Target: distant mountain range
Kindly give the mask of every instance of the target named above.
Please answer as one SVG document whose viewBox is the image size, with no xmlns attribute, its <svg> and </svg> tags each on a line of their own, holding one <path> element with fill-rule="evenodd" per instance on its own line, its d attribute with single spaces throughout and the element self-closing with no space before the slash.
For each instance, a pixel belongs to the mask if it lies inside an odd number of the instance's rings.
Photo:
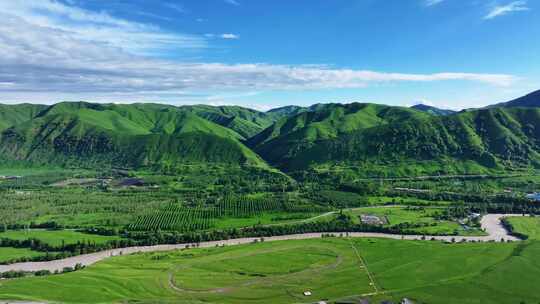
<svg viewBox="0 0 540 304">
<path fill-rule="evenodd" d="M 217 164 L 251 167 L 269 170 L 273 167 L 293 175 L 301 175 L 311 171 L 320 174 L 335 172 L 360 176 L 396 176 L 428 174 L 497 172 L 534 169 L 540 166 L 540 90 L 521 98 L 482 109 L 457 112 L 421 105 L 408 108 L 364 103 L 338 104 L 316 104 L 310 107 L 288 106 L 264 112 L 235 106 L 176 106 L 156 104 L 97 104 L 85 102 L 63 102 L 51 106 L 26 104 L 14 105 L 0 105 L 0 156 L 3 166 L 20 165 L 44 166 L 49 165 L 92 168 L 116 167 L 137 169 L 172 170 L 183 164 Z"/>
<path fill-rule="evenodd" d="M 536 91 L 519 98 L 506 102 L 493 105 L 492 105 L 487 108 L 500 107 L 540 107 L 540 90 Z"/>
<path fill-rule="evenodd" d="M 418 104 L 411 107 L 411 108 L 425 112 L 429 113 L 430 114 L 443 116 L 453 114 L 457 112 L 455 111 L 446 109 L 442 109 L 435 107 L 423 104 Z"/>
</svg>

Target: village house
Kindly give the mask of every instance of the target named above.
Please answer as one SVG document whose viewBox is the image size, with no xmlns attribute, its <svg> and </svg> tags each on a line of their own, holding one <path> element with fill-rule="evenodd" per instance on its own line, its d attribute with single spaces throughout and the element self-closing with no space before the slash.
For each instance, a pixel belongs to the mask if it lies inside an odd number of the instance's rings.
<svg viewBox="0 0 540 304">
<path fill-rule="evenodd" d="M 387 222 L 386 221 L 377 216 L 373 215 L 363 214 L 360 217 L 360 219 L 363 224 L 372 225 L 383 225 Z"/>
<path fill-rule="evenodd" d="M 534 201 L 540 201 L 540 193 L 536 192 L 535 193 L 527 194 L 526 197 L 527 198 Z"/>
</svg>

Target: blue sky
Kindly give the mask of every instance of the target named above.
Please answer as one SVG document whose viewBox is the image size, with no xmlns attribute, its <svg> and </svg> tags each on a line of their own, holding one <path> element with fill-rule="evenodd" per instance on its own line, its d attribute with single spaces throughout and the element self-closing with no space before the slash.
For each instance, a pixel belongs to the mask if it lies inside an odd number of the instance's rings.
<svg viewBox="0 0 540 304">
<path fill-rule="evenodd" d="M 169 0 L 157 1 L 135 0 L 15 0 L 0 2 L 0 100 L 7 102 L 54 102 L 62 100 L 86 100 L 104 102 L 162 102 L 174 104 L 234 104 L 262 109 L 291 104 L 307 105 L 320 102 L 373 102 L 407 106 L 421 102 L 437 106 L 457 109 L 481 106 L 510 99 L 540 88 L 540 4 L 531 0 L 299 0 Z"/>
</svg>

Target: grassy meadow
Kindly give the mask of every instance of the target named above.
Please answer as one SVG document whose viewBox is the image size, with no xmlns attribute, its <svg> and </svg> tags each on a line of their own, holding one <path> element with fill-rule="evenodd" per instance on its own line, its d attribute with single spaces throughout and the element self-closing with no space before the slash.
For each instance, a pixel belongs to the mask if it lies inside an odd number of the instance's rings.
<svg viewBox="0 0 540 304">
<path fill-rule="evenodd" d="M 34 229 L 28 230 L 17 230 L 2 232 L 0 234 L 0 238 L 6 238 L 16 240 L 38 239 L 43 242 L 51 246 L 58 246 L 78 243 L 105 243 L 111 240 L 120 239 L 116 236 L 106 236 L 82 233 L 72 230 L 56 230 Z"/>
<path fill-rule="evenodd" d="M 530 240 L 540 240 L 540 217 L 509 217 L 508 220 L 513 227 L 514 231 L 527 235 Z"/>
<path fill-rule="evenodd" d="M 22 248 L 4 247 L 0 247 L 0 263 L 8 262 L 14 260 L 21 258 L 31 257 L 35 257 L 40 256 L 45 254 L 43 253 L 31 250 L 27 248 Z"/>
<path fill-rule="evenodd" d="M 367 239 L 326 238 L 327 239 L 287 241 L 205 249 L 192 249 L 163 253 L 151 253 L 114 257 L 75 273 L 1 281 L 0 286 L 0 298 L 71 303 L 105 303 L 131 301 L 146 303 L 196 303 L 207 302 L 230 303 L 306 303 L 324 300 L 333 301 L 351 299 L 356 301 L 367 296 L 380 300 L 386 299 L 397 300 L 406 297 L 422 303 L 507 303 L 537 303 L 540 299 L 534 279 L 540 275 L 540 263 L 536 257 L 540 254 L 540 242 L 444 244 L 440 242 Z M 313 296 L 305 297 L 303 291 L 311 291 Z"/>
</svg>

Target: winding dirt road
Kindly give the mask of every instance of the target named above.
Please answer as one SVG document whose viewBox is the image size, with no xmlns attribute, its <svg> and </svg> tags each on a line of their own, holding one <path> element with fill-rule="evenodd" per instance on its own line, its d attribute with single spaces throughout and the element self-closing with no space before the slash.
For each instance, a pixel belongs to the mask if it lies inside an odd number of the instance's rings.
<svg viewBox="0 0 540 304">
<path fill-rule="evenodd" d="M 143 252 L 149 252 L 168 251 L 186 248 L 192 244 L 175 244 L 173 245 L 166 245 L 144 246 L 123 248 L 108 250 L 100 252 L 76 256 L 64 259 L 42 262 L 33 262 L 19 263 L 8 265 L 0 265 L 0 272 L 15 271 L 26 271 L 30 272 L 42 270 L 57 271 L 61 271 L 66 267 L 73 267 L 77 264 L 88 266 L 105 259 L 114 256 L 131 254 Z M 505 240 L 518 241 L 519 239 L 513 236 L 509 235 L 507 230 L 501 225 L 501 218 L 505 217 L 522 216 L 519 214 L 488 214 L 483 217 L 481 221 L 482 227 L 488 234 L 487 236 L 425 236 L 426 240 L 458 241 L 498 241 Z M 374 238 L 384 238 L 402 240 L 419 240 L 424 236 L 418 235 L 403 235 L 379 233 L 355 232 L 347 233 L 349 237 Z M 244 238 L 206 242 L 200 243 L 198 247 L 203 248 L 248 244 L 261 238 Z M 265 242 L 274 241 L 308 239 L 321 238 L 323 233 L 307 233 L 305 234 L 300 234 L 266 237 L 264 238 Z M 338 235 L 342 233 L 340 233 L 332 233 Z"/>
</svg>

